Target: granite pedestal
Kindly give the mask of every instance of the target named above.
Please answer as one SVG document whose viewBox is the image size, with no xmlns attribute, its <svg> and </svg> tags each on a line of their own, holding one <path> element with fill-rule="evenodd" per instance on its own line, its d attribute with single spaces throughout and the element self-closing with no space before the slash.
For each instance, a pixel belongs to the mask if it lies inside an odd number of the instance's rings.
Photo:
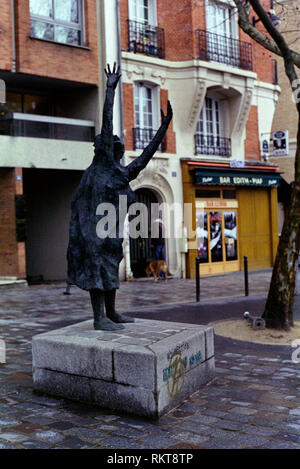
<svg viewBox="0 0 300 469">
<path fill-rule="evenodd" d="M 213 328 L 208 326 L 139 319 L 134 323 L 125 324 L 125 330 L 113 332 L 93 331 L 92 321 L 86 321 L 33 337 L 33 379 L 34 389 L 53 395 L 95 404 L 113 410 L 156 418 L 177 405 L 214 377 L 215 368 L 214 355 Z"/>
</svg>

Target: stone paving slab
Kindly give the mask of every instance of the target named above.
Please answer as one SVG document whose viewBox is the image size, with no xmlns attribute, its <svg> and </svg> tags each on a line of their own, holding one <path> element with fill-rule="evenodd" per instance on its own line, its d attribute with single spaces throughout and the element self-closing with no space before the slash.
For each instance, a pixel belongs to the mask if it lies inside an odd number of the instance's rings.
<svg viewBox="0 0 300 469">
<path fill-rule="evenodd" d="M 92 312 L 87 294 L 74 287 L 70 296 L 63 295 L 65 284 L 53 284 L 19 289 L 0 289 L 0 338 L 6 340 L 7 352 L 7 363 L 0 366 L 0 449 L 47 448 L 159 448 L 169 449 L 242 448 L 299 449 L 300 365 L 291 361 L 291 354 L 296 349 L 286 346 L 273 347 L 231 340 L 215 336 L 216 378 L 194 394 L 186 401 L 154 423 L 137 417 L 129 417 L 118 412 L 91 407 L 63 399 L 53 398 L 33 392 L 32 387 L 31 337 L 43 331 L 48 331 L 91 318 Z M 262 311 L 270 277 L 270 271 L 250 272 L 250 297 L 243 298 L 243 275 L 228 275 L 201 279 L 201 302 L 197 305 L 192 303 L 195 292 L 195 282 L 170 279 L 169 284 L 146 282 L 133 282 L 122 284 L 118 294 L 119 309 L 124 311 L 135 310 L 134 316 L 171 321 L 207 324 L 211 321 L 228 317 L 240 317 L 244 311 Z M 82 428 L 99 432 L 99 439 L 90 433 L 83 433 Z M 257 411 L 251 415 L 240 413 L 246 408 Z M 72 426 L 67 429 L 60 425 L 62 421 Z M 217 434 L 216 428 L 229 433 Z M 166 306 L 171 301 L 181 305 Z M 77 430 L 77 435 L 70 433 L 72 429 Z M 11 441 L 4 438 L 9 432 Z M 295 312 L 300 311 L 300 301 Z M 257 436 L 256 440 L 248 438 Z"/>
</svg>

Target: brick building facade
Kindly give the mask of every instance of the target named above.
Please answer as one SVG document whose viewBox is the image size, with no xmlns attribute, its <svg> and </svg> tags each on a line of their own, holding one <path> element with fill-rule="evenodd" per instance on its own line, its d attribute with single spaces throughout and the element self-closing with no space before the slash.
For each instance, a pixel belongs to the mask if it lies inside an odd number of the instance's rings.
<svg viewBox="0 0 300 469">
<path fill-rule="evenodd" d="M 36 0 L 17 0 L 13 2 L 0 2 L 0 78 L 6 82 L 6 106 L 0 125 L 0 196 L 1 200 L 0 255 L 0 276 L 41 277 L 48 280 L 65 278 L 66 265 L 65 258 L 70 199 L 83 171 L 91 161 L 93 150 L 91 143 L 100 126 L 104 92 L 104 64 L 122 58 L 122 94 L 119 89 L 115 100 L 114 132 L 122 134 L 122 121 L 126 149 L 125 162 L 129 163 L 140 154 L 159 126 L 161 106 L 166 111 L 167 99 L 171 101 L 175 115 L 164 142 L 150 164 L 132 185 L 139 201 L 173 204 L 193 203 L 192 227 L 196 229 L 196 205 L 200 206 L 195 191 L 205 189 L 223 191 L 214 201 L 221 216 L 223 261 L 215 263 L 219 272 L 241 268 L 240 258 L 244 252 L 242 236 L 234 239 L 224 235 L 225 216 L 218 204 L 225 194 L 219 184 L 203 186 L 201 177 L 206 174 L 220 175 L 221 170 L 230 178 L 232 173 L 242 178 L 258 175 L 263 182 L 261 188 L 244 188 L 236 198 L 227 203 L 228 211 L 239 218 L 243 205 L 267 204 L 271 212 L 275 199 L 275 191 L 266 187 L 274 169 L 260 163 L 260 135 L 270 130 L 278 93 L 273 74 L 273 57 L 238 29 L 236 13 L 230 0 L 205 0 L 197 2 L 190 0 L 108 0 L 47 1 L 42 8 Z M 170 273 L 175 276 L 193 275 L 193 260 L 198 248 L 191 245 L 187 252 L 184 240 L 185 226 L 181 213 L 182 236 L 166 240 L 166 256 Z M 121 277 L 142 275 L 146 264 L 153 255 L 151 240 L 145 242 L 131 241 L 129 251 L 121 267 Z M 259 261 L 259 239 L 252 251 L 253 266 L 266 266 L 272 263 L 274 240 L 273 228 L 264 234 L 263 245 L 273 246 L 265 260 Z M 22 220 L 16 212 L 16 196 L 24 192 L 27 207 L 26 240 L 16 231 Z M 237 254 L 232 264 L 225 262 L 227 243 Z M 210 253 L 208 265 L 214 265 Z M 256 240 L 258 227 L 252 233 Z M 212 224 L 208 232 L 213 236 Z M 274 227 L 273 218 L 268 225 Z M 215 270 L 206 268 L 207 274 Z M 227 189 L 235 189 L 230 183 Z M 239 174 L 234 173 L 239 166 Z"/>
</svg>

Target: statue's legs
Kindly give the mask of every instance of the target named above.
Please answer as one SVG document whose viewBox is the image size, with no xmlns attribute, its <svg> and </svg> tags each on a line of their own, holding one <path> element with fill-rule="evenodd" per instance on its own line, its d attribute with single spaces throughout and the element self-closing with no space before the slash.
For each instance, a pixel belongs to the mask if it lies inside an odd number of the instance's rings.
<svg viewBox="0 0 300 469">
<path fill-rule="evenodd" d="M 104 292 L 98 289 L 89 290 L 93 311 L 94 315 L 94 330 L 103 330 L 110 331 L 119 330 L 125 327 L 120 324 L 116 324 L 112 321 L 106 317 L 104 310 Z"/>
<path fill-rule="evenodd" d="M 116 290 L 114 289 L 115 290 L 105 291 L 104 293 L 105 303 L 106 313 L 107 317 L 116 323 L 127 323 L 134 322 L 134 318 L 128 317 L 123 315 L 119 313 L 115 310 L 115 304 Z"/>
</svg>

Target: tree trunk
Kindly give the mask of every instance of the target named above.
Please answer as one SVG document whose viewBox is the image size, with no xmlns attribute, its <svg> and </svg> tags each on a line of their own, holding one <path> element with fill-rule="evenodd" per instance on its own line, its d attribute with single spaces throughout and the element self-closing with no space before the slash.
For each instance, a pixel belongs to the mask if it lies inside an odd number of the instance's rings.
<svg viewBox="0 0 300 469">
<path fill-rule="evenodd" d="M 289 330 L 293 325 L 293 307 L 295 290 L 296 272 L 299 251 L 300 231 L 300 122 L 298 119 L 298 127 L 297 146 L 295 158 L 295 181 L 284 222 L 273 269 L 272 277 L 267 300 L 263 316 L 266 322 L 267 327 L 272 328 Z"/>
</svg>

